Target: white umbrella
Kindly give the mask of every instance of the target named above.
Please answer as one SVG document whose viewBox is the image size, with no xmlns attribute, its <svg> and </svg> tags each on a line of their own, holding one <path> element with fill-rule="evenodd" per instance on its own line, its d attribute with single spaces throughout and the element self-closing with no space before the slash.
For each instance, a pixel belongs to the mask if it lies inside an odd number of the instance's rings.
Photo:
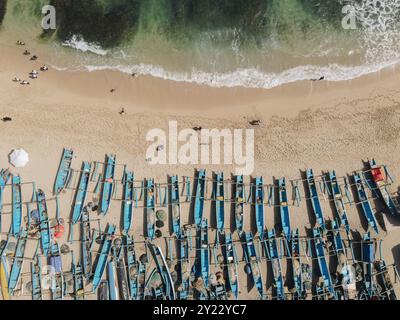
<svg viewBox="0 0 400 320">
<path fill-rule="evenodd" d="M 24 167 L 29 161 L 29 156 L 27 152 L 25 150 L 21 149 L 14 149 L 11 153 L 9 157 L 9 160 L 12 165 L 16 167 Z"/>
</svg>

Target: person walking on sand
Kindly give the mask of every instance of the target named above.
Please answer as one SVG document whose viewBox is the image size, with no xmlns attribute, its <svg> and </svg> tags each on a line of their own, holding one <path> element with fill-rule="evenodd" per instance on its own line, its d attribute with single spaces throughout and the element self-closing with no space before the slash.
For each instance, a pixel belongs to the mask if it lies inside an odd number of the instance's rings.
<svg viewBox="0 0 400 320">
<path fill-rule="evenodd" d="M 119 113 L 120 115 L 125 114 L 125 111 L 123 107 L 122 107 L 120 112 Z"/>
</svg>

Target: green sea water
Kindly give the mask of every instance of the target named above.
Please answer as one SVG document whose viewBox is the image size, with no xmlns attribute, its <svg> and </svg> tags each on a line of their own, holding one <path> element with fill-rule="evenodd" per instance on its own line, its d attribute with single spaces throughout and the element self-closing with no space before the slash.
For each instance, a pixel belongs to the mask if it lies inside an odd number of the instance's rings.
<svg viewBox="0 0 400 320">
<path fill-rule="evenodd" d="M 51 63 L 58 67 L 76 70 L 116 69 L 125 72 L 136 72 L 179 81 L 197 82 L 215 86 L 243 86 L 269 88 L 285 83 L 324 75 L 330 81 L 350 79 L 397 63 L 400 58 L 400 0 L 215 0 L 0 0 L 0 42 L 9 43 L 21 38 L 35 48 L 46 50 L 52 57 Z M 50 4 L 56 8 L 56 30 L 46 31 L 41 28 L 42 6 Z M 344 29 L 342 23 L 346 15 L 342 10 L 348 4 L 354 8 L 357 27 L 353 29 Z"/>
</svg>

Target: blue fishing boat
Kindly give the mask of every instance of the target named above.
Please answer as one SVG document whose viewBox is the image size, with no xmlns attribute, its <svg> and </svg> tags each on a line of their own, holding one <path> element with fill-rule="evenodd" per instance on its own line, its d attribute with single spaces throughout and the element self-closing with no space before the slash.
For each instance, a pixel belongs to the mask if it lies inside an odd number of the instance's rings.
<svg viewBox="0 0 400 320">
<path fill-rule="evenodd" d="M 324 247 L 326 246 L 324 241 L 322 237 L 322 233 L 320 228 L 316 227 L 313 230 L 313 234 L 314 246 L 316 254 L 316 258 L 318 259 L 319 270 L 323 280 L 324 289 L 328 291 L 330 295 L 336 299 L 336 294 L 330 273 L 326 258 L 325 253 Z"/>
<path fill-rule="evenodd" d="M 145 206 L 146 212 L 147 236 L 150 240 L 150 241 L 154 240 L 155 236 L 155 222 L 156 218 L 155 213 L 155 207 L 154 180 L 152 179 L 148 179 L 150 180 L 146 180 L 146 208 Z"/>
<path fill-rule="evenodd" d="M 9 294 L 12 295 L 14 290 L 15 289 L 20 278 L 24 262 L 24 256 L 26 245 L 28 233 L 26 229 L 23 229 L 20 234 L 15 251 L 13 258 L 13 262 L 10 271 L 8 284 Z"/>
<path fill-rule="evenodd" d="M 225 237 L 225 248 L 224 252 L 225 266 L 229 288 L 232 293 L 237 300 L 239 291 L 239 286 L 237 266 L 237 258 L 233 242 L 232 235 L 226 232 Z"/>
<path fill-rule="evenodd" d="M 11 175 L 8 170 L 1 169 L 0 172 L 0 213 L 2 213 L 3 202 L 2 201 L 3 196 L 4 188 L 8 181 Z M 2 214 L 0 214 L 0 232 L 2 229 Z"/>
<path fill-rule="evenodd" d="M 50 250 L 51 234 L 49 222 L 47 209 L 46 198 L 45 193 L 40 189 L 39 188 L 36 194 L 37 204 L 37 208 L 39 213 L 40 231 L 40 239 L 43 255 L 47 257 L 49 254 Z"/>
<path fill-rule="evenodd" d="M 102 279 L 102 278 L 111 249 L 114 236 L 116 228 L 115 225 L 108 225 L 107 233 L 105 235 L 102 244 L 101 249 L 98 255 L 97 262 L 94 267 L 93 276 L 93 286 L 92 291 L 95 292 L 95 291 L 98 287 Z"/>
<path fill-rule="evenodd" d="M 174 283 L 166 261 L 162 251 L 158 246 L 149 243 L 148 246 L 156 264 L 157 270 L 160 275 L 163 284 L 162 289 L 163 296 L 168 297 L 169 300 L 175 300 L 176 298 Z"/>
<path fill-rule="evenodd" d="M 92 274 L 92 255 L 91 251 L 92 233 L 90 224 L 90 220 L 89 211 L 85 207 L 82 212 L 81 219 L 81 246 L 82 262 L 82 266 L 84 274 L 86 279 L 90 278 Z"/>
<path fill-rule="evenodd" d="M 335 171 L 334 170 L 329 172 L 329 184 L 332 198 L 333 198 L 337 216 L 338 216 L 339 225 L 343 225 L 345 228 L 347 234 L 349 235 L 350 229 L 350 228 L 345 207 L 341 190 L 338 182 L 337 179 Z"/>
<path fill-rule="evenodd" d="M 306 290 L 304 285 L 303 276 L 303 267 L 301 259 L 300 243 L 299 232 L 299 228 L 293 231 L 291 239 L 291 246 L 290 261 L 292 265 L 292 272 L 294 287 L 293 300 L 304 300 L 306 297 Z"/>
<path fill-rule="evenodd" d="M 74 300 L 85 300 L 85 287 L 83 271 L 82 265 L 80 263 L 76 263 L 74 257 L 73 251 L 71 251 L 72 259 L 72 271 L 74 283 Z"/>
<path fill-rule="evenodd" d="M 40 258 L 36 255 L 35 254 L 34 261 L 35 262 L 31 262 L 31 273 L 32 293 L 32 300 L 42 300 L 42 285 L 41 280 L 42 274 L 41 263 Z"/>
<path fill-rule="evenodd" d="M 143 300 L 145 296 L 145 292 L 146 276 L 146 264 L 139 262 L 138 281 L 139 286 L 138 287 L 138 294 L 137 299 L 139 300 Z"/>
<path fill-rule="evenodd" d="M 87 162 L 83 162 L 82 167 L 82 169 L 78 185 L 78 189 L 76 190 L 73 208 L 72 213 L 72 224 L 76 224 L 81 218 L 83 208 L 87 194 L 87 192 L 90 176 L 91 167 L 91 163 Z"/>
<path fill-rule="evenodd" d="M 122 204 L 123 218 L 123 233 L 128 234 L 132 224 L 134 200 L 134 176 L 133 172 L 129 171 L 125 171 L 124 176 L 124 181 L 123 200 Z"/>
<path fill-rule="evenodd" d="M 386 171 L 384 167 L 377 165 L 375 160 L 373 159 L 369 161 L 369 166 L 371 171 L 370 173 L 371 179 L 368 179 L 369 185 L 374 189 L 374 192 L 378 194 L 392 215 L 395 216 L 399 214 L 400 209 L 392 197 L 387 182 L 388 180 Z"/>
<path fill-rule="evenodd" d="M 19 237 L 21 231 L 22 213 L 22 209 L 21 186 L 21 180 L 19 175 L 13 175 L 12 178 L 12 228 L 11 232 L 14 237 L 17 238 Z"/>
<path fill-rule="evenodd" d="M 316 220 L 317 224 L 317 226 L 321 226 L 323 233 L 326 229 L 325 221 L 322 208 L 320 202 L 317 189 L 315 182 L 313 171 L 312 169 L 307 169 L 306 173 L 308 189 L 309 189 L 311 203 Z"/>
<path fill-rule="evenodd" d="M 276 290 L 275 296 L 277 300 L 286 300 L 284 286 L 284 282 L 282 274 L 281 260 L 280 255 L 278 251 L 278 246 L 276 236 L 275 229 L 270 230 L 268 233 L 268 238 L 263 242 L 265 247 L 266 255 L 268 257 L 271 264 L 274 280 L 274 286 Z"/>
<path fill-rule="evenodd" d="M 113 191 L 114 175 L 116 163 L 116 159 L 115 155 L 108 154 L 106 157 L 106 162 L 105 164 L 103 177 L 104 177 L 101 191 L 100 204 L 100 212 L 103 216 L 106 215 L 109 209 Z"/>
<path fill-rule="evenodd" d="M 179 238 L 179 258 L 178 262 L 179 274 L 179 285 L 177 291 L 177 295 L 180 300 L 184 300 L 188 299 L 190 284 L 190 267 L 189 246 L 187 236 L 185 232 L 181 230 L 182 234 Z"/>
<path fill-rule="evenodd" d="M 236 229 L 239 234 L 239 235 L 243 232 L 244 220 L 244 205 L 245 201 L 244 188 L 244 184 L 243 175 L 237 175 L 239 176 L 235 176 L 235 211 L 234 209 L 235 217 L 235 225 Z"/>
<path fill-rule="evenodd" d="M 119 296 L 117 279 L 115 267 L 115 265 L 113 261 L 109 261 L 107 265 L 108 284 L 109 286 L 109 294 L 110 300 L 119 300 Z"/>
<path fill-rule="evenodd" d="M 126 264 L 127 268 L 128 280 L 130 291 L 130 300 L 137 300 L 138 294 L 139 279 L 138 268 L 139 267 L 138 262 L 136 259 L 134 243 L 132 236 L 128 235 L 124 237 L 125 242 L 126 258 Z"/>
<path fill-rule="evenodd" d="M 56 195 L 60 193 L 65 187 L 67 183 L 70 173 L 70 169 L 73 157 L 73 150 L 71 149 L 64 148 L 61 160 L 56 177 L 56 178 L 54 186 L 54 194 Z"/>
<path fill-rule="evenodd" d="M 278 180 L 279 201 L 282 229 L 284 235 L 289 242 L 290 240 L 291 234 L 290 219 L 290 215 L 288 203 L 286 184 L 286 182 L 285 178 L 282 178 Z"/>
<path fill-rule="evenodd" d="M 196 226 L 200 226 L 201 222 L 202 224 L 203 214 L 204 201 L 205 193 L 205 182 L 206 174 L 205 170 L 200 170 L 197 175 L 196 192 L 194 208 L 194 221 Z"/>
<path fill-rule="evenodd" d="M 59 246 L 57 242 L 53 242 L 51 246 L 51 254 L 49 259 L 51 271 L 51 296 L 52 300 L 63 300 L 65 287 L 64 286 L 64 277 L 62 265 L 62 260 Z"/>
<path fill-rule="evenodd" d="M 200 225 L 199 236 L 197 239 L 197 250 L 199 256 L 198 263 L 197 267 L 195 267 L 195 272 L 196 278 L 200 278 L 203 280 L 204 286 L 207 290 L 209 283 L 209 252 L 208 227 L 208 223 L 207 219 L 203 219 Z"/>
<path fill-rule="evenodd" d="M 109 295 L 108 281 L 106 280 L 101 280 L 101 282 L 98 289 L 98 300 L 110 300 Z"/>
<path fill-rule="evenodd" d="M 362 181 L 360 176 L 357 172 L 353 176 L 360 204 L 365 217 L 367 219 L 369 227 L 371 227 L 378 235 L 379 231 L 378 226 L 372 207 L 370 203 Z"/>
<path fill-rule="evenodd" d="M 224 189 L 224 177 L 222 172 L 216 175 L 216 181 L 214 182 L 215 192 L 214 190 L 215 202 L 215 219 L 217 226 L 217 231 L 222 232 L 224 227 L 225 211 Z"/>
<path fill-rule="evenodd" d="M 381 288 L 381 294 L 380 292 L 381 299 L 386 300 L 397 300 L 397 298 L 395 290 L 389 275 L 389 271 L 385 262 L 383 259 L 381 259 L 377 261 L 376 260 L 375 267 L 377 271 L 377 280 Z"/>
<path fill-rule="evenodd" d="M 123 259 L 123 255 L 124 251 L 122 247 L 122 243 L 121 238 L 117 238 L 114 242 L 113 249 L 113 260 L 115 267 L 119 292 L 119 300 L 130 300 L 130 295 L 128 283 L 128 279 L 126 269 L 125 260 Z"/>
<path fill-rule="evenodd" d="M 363 237 L 363 240 L 361 244 L 361 261 L 363 269 L 363 280 L 362 285 L 359 291 L 359 300 L 377 300 L 381 297 L 374 278 L 375 269 L 374 271 L 375 255 L 375 244 L 372 240 L 368 231 Z"/>
<path fill-rule="evenodd" d="M 255 217 L 256 225 L 258 236 L 259 236 L 261 240 L 264 236 L 264 192 L 263 181 L 262 177 L 256 177 L 255 180 L 254 193 Z"/>
<path fill-rule="evenodd" d="M 179 185 L 178 176 L 176 175 L 171 177 L 171 191 L 170 195 L 171 199 L 170 198 L 171 204 L 171 213 L 173 225 L 173 231 L 177 238 L 181 235 L 180 229 L 180 202 Z"/>
<path fill-rule="evenodd" d="M 342 237 L 340 230 L 340 225 L 335 219 L 332 223 L 332 228 L 333 246 L 337 260 L 337 270 L 340 276 L 339 277 L 337 283 L 342 289 L 343 292 L 339 292 L 340 295 L 343 295 L 343 298 L 347 300 L 353 297 L 356 290 L 355 285 L 355 279 L 350 265 L 348 265 L 347 258 L 347 250 Z"/>
<path fill-rule="evenodd" d="M 250 270 L 253 282 L 256 287 L 260 297 L 262 300 L 264 297 L 264 293 L 262 276 L 261 271 L 259 264 L 259 259 L 257 255 L 253 239 L 251 232 L 247 232 L 244 234 L 245 240 L 245 260 Z"/>
</svg>

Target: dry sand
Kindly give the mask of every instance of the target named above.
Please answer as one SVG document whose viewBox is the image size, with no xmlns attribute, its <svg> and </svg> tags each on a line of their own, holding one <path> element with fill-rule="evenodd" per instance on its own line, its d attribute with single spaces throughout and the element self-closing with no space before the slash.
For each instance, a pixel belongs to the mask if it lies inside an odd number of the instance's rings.
<svg viewBox="0 0 400 320">
<path fill-rule="evenodd" d="M 374 157 L 380 163 L 387 164 L 396 178 L 400 177 L 400 88 L 400 73 L 392 69 L 351 81 L 333 83 L 321 81 L 296 83 L 269 90 L 238 88 L 214 88 L 185 83 L 180 83 L 141 76 L 134 78 L 129 75 L 109 71 L 87 72 L 71 72 L 51 70 L 39 74 L 39 80 L 30 80 L 31 86 L 23 86 L 10 80 L 16 76 L 26 80 L 29 70 L 38 69 L 46 62 L 45 55 L 39 54 L 40 60 L 33 62 L 23 55 L 21 48 L 2 46 L 0 50 L 0 117 L 11 116 L 12 122 L 0 122 L 0 167 L 8 167 L 8 154 L 13 148 L 21 147 L 29 152 L 30 163 L 23 169 L 10 168 L 13 173 L 19 173 L 25 182 L 36 181 L 36 186 L 43 189 L 50 199 L 56 172 L 63 147 L 71 147 L 76 152 L 72 167 L 79 171 L 82 161 L 103 161 L 105 153 L 116 153 L 118 164 L 125 164 L 135 172 L 135 178 L 152 177 L 159 183 L 166 182 L 166 173 L 193 176 L 194 168 L 205 167 L 209 177 L 212 171 L 224 171 L 227 178 L 233 170 L 233 165 L 178 165 L 152 166 L 146 160 L 145 152 L 149 143 L 145 140 L 146 133 L 153 128 L 167 129 L 169 120 L 177 120 L 179 129 L 195 127 L 239 129 L 250 128 L 249 121 L 259 118 L 263 124 L 255 129 L 255 175 L 263 175 L 265 183 L 272 183 L 272 177 L 300 178 L 300 171 L 312 166 L 317 176 L 322 170 L 335 169 L 340 176 L 362 168 L 362 160 Z M 399 263 L 398 230 L 384 237 L 383 253 L 387 263 Z M 301 206 L 291 209 L 293 227 L 299 227 L 303 236 L 310 223 L 304 200 Z M 74 192 L 68 189 L 60 198 L 61 216 L 68 221 Z M 246 277 L 240 264 L 241 298 L 253 298 L 257 296 L 254 288 L 248 292 Z M 106 220 L 120 225 L 120 202 L 114 200 Z M 363 232 L 360 215 L 353 205 L 348 213 L 352 228 Z M 142 210 L 137 208 L 134 223 L 135 240 L 142 240 Z M 279 216 L 272 208 L 266 207 L 266 222 L 269 229 L 279 222 Z M 28 184 L 23 186 L 24 200 L 28 201 L 32 187 Z M 187 221 L 188 204 L 182 204 L 182 220 Z M 24 281 L 29 281 L 29 262 L 24 267 Z M 250 229 L 250 208 L 246 208 L 246 228 Z M 333 216 L 328 203 L 323 201 L 326 216 Z M 54 199 L 49 201 L 51 215 L 55 215 Z M 10 192 L 6 190 L 5 203 L 11 203 Z M 7 232 L 9 223 L 5 218 L 2 232 Z M 123 167 L 119 166 L 116 177 L 120 180 Z M 211 210 L 208 203 L 205 208 L 205 216 L 209 216 Z M 266 263 L 262 263 L 264 281 L 266 276 Z M 69 269 L 69 260 L 64 263 L 64 269 Z M 126 110 L 124 115 L 118 114 L 122 107 Z M 78 182 L 75 175 L 71 189 Z M 210 241 L 214 241 L 215 235 L 210 232 Z M 78 241 L 73 246 L 79 252 Z M 266 283 L 271 283 L 271 272 Z M 138 245 L 137 251 L 143 250 L 142 246 Z M 100 221 L 103 229 L 106 221 Z M 75 239 L 79 228 L 75 227 Z"/>
</svg>

